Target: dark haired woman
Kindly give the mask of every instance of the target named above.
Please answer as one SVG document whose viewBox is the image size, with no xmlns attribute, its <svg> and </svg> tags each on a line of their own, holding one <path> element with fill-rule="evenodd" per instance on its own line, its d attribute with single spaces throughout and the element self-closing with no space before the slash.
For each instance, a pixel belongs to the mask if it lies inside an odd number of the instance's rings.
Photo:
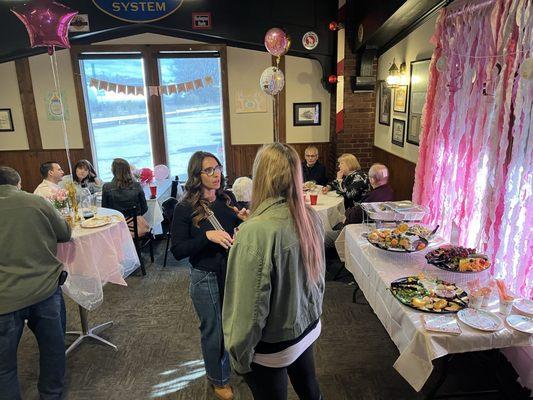
<svg viewBox="0 0 533 400">
<path fill-rule="evenodd" d="M 86 188 L 93 194 L 102 190 L 102 181 L 98 178 L 95 170 L 91 163 L 87 160 L 83 159 L 77 162 L 74 167 L 74 174 L 73 179 L 74 183 L 82 188 Z"/>
<path fill-rule="evenodd" d="M 222 173 L 222 167 L 217 157 L 210 153 L 199 151 L 192 155 L 188 167 L 188 179 L 185 186 L 186 192 L 184 198 L 175 208 L 171 232 L 172 242 L 171 251 L 177 260 L 188 257 L 191 265 L 189 292 L 195 309 L 200 321 L 201 345 L 207 377 L 214 387 L 215 395 L 220 399 L 233 399 L 233 392 L 229 384 L 230 374 L 230 367 L 228 355 L 224 348 L 221 317 L 222 302 L 226 271 L 227 251 L 232 244 L 234 230 L 245 217 L 246 209 L 238 214 L 233 207 L 233 200 L 224 190 L 225 179 Z"/>
<path fill-rule="evenodd" d="M 102 192 L 102 207 L 111 208 L 119 211 L 123 213 L 127 210 L 131 209 L 135 206 L 137 209 L 137 214 L 140 216 L 146 213 L 148 209 L 145 194 L 140 184 L 134 181 L 129 164 L 126 160 L 119 158 L 113 159 L 112 168 L 113 178 L 111 182 L 104 184 Z"/>
</svg>

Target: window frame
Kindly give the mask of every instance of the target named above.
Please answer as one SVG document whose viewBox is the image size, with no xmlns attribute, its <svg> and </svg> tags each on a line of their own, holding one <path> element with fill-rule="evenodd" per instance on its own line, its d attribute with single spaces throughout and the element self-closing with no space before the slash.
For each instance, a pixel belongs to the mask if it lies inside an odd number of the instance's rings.
<svg viewBox="0 0 533 400">
<path fill-rule="evenodd" d="M 90 158 L 94 162 L 92 142 L 90 138 L 88 115 L 85 101 L 80 63 L 80 59 L 85 58 L 83 53 L 89 53 L 91 59 L 118 58 L 122 55 L 128 57 L 127 53 L 140 52 L 144 61 L 146 86 L 160 86 L 158 63 L 158 58 L 164 58 L 169 56 L 169 52 L 176 52 L 184 56 L 194 57 L 195 53 L 199 55 L 203 53 L 217 53 L 220 59 L 222 94 L 222 100 L 223 136 L 226 165 L 225 165 L 227 177 L 234 180 L 235 172 L 233 160 L 230 125 L 226 44 L 176 44 L 174 45 L 82 45 L 72 46 L 70 51 L 81 130 L 84 147 Z M 168 165 L 166 137 L 164 130 L 161 96 L 148 96 L 147 100 L 148 118 L 154 165 L 161 164 Z"/>
</svg>

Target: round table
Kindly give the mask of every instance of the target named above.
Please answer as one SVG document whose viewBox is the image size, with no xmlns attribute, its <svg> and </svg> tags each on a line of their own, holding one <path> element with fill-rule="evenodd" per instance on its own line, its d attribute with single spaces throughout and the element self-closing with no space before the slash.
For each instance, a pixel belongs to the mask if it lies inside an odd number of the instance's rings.
<svg viewBox="0 0 533 400">
<path fill-rule="evenodd" d="M 344 221 L 345 217 L 345 210 L 343 197 L 334 192 L 329 192 L 326 194 L 319 193 L 316 205 L 311 206 L 319 215 L 323 223 L 325 231 L 332 231 L 337 224 Z M 306 203 L 310 204 L 309 201 L 309 194 L 306 194 Z"/>
<path fill-rule="evenodd" d="M 72 238 L 68 243 L 58 243 L 57 256 L 63 263 L 68 276 L 66 281 L 62 288 L 65 293 L 80 306 L 80 315 L 82 322 L 82 332 L 67 332 L 81 335 L 67 351 L 71 350 L 85 337 L 90 336 L 111 345 L 110 343 L 98 337 L 93 333 L 110 326 L 112 322 L 101 325 L 92 329 L 87 328 L 87 311 L 95 309 L 103 302 L 103 286 L 109 282 L 126 286 L 125 278 L 139 267 L 139 259 L 127 225 L 121 213 L 115 210 L 98 208 L 97 215 L 111 216 L 112 220 L 109 224 L 96 228 L 83 228 L 78 225 L 72 230 Z"/>
</svg>

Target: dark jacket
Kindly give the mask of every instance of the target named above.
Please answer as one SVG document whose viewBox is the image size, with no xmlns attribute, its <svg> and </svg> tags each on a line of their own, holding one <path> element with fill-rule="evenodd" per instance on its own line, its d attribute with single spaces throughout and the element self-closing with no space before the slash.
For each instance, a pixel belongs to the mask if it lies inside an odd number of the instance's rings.
<svg viewBox="0 0 533 400">
<path fill-rule="evenodd" d="M 369 192 L 363 196 L 361 203 L 394 201 L 394 191 L 387 183 L 374 189 Z M 352 224 L 361 223 L 363 220 L 363 216 L 364 212 L 359 204 L 355 204 L 354 206 L 346 210 L 345 214 L 346 218 L 345 225 Z"/>
<path fill-rule="evenodd" d="M 345 209 L 351 208 L 356 203 L 360 203 L 362 200 L 364 195 L 371 189 L 367 173 L 360 170 L 351 173 L 343 178 L 341 181 L 335 180 L 328 184 L 330 186 L 340 194 L 342 194 L 344 198 Z"/>
<path fill-rule="evenodd" d="M 145 194 L 141 186 L 138 182 L 133 182 L 131 186 L 127 188 L 118 188 L 114 182 L 104 184 L 102 192 L 102 207 L 114 209 L 123 213 L 127 210 L 137 206 L 137 214 L 142 215 L 146 213 L 148 209 Z"/>
<path fill-rule="evenodd" d="M 317 184 L 323 186 L 327 184 L 326 168 L 318 160 L 312 167 L 308 167 L 305 161 L 302 164 L 303 178 L 304 182 L 313 181 Z"/>
</svg>

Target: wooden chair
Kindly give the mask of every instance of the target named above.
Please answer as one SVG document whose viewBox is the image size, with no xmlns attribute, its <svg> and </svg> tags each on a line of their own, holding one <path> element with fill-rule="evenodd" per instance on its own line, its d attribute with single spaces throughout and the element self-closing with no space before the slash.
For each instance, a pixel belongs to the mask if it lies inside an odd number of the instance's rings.
<svg viewBox="0 0 533 400">
<path fill-rule="evenodd" d="M 143 262 L 142 253 L 142 249 L 149 247 L 150 255 L 151 262 L 154 262 L 153 239 L 154 241 L 153 235 L 151 230 L 143 236 L 139 236 L 138 224 L 137 215 L 138 217 L 137 207 L 133 207 L 122 212 L 127 220 L 132 218 L 132 225 L 128 224 L 130 230 L 133 234 L 133 239 L 134 243 L 139 259 L 141 272 L 144 277 L 146 274 L 146 270 Z"/>
</svg>

